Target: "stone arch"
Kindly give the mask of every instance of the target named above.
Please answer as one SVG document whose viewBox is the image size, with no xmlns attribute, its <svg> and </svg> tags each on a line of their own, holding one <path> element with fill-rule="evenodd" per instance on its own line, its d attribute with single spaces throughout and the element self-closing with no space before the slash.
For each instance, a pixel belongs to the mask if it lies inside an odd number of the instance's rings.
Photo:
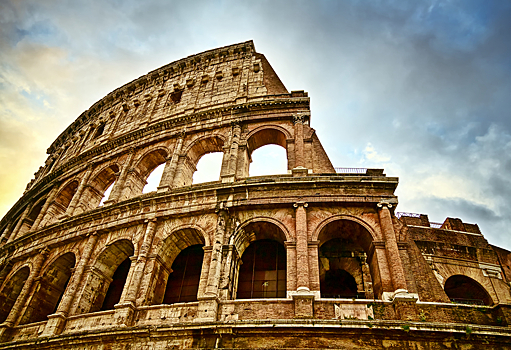
<svg viewBox="0 0 511 350">
<path fill-rule="evenodd" d="M 490 294 L 483 285 L 474 279 L 464 275 L 452 275 L 445 281 L 444 290 L 447 295 L 452 302 L 467 304 L 493 305 L 494 303 Z"/>
<path fill-rule="evenodd" d="M 19 231 L 17 235 L 19 237 L 28 232 L 32 227 L 35 221 L 39 215 L 45 203 L 47 198 L 43 197 L 44 198 L 39 198 L 31 208 L 28 214 L 25 218 Z"/>
<path fill-rule="evenodd" d="M 98 311 L 103 309 L 103 305 L 107 296 L 110 295 L 109 299 L 111 303 L 118 303 L 119 300 L 115 301 L 114 299 L 120 299 L 126 280 L 122 281 L 122 285 L 118 284 L 115 291 L 109 293 L 110 286 L 113 280 L 114 275 L 120 266 L 133 256 L 134 250 L 133 242 L 127 239 L 122 238 L 108 243 L 97 255 L 88 272 L 84 282 L 84 288 L 79 299 L 76 312 L 78 314 Z"/>
<path fill-rule="evenodd" d="M 20 324 L 32 323 L 46 320 L 48 315 L 52 314 L 56 311 L 57 307 L 70 279 L 76 260 L 75 254 L 71 252 L 67 252 L 58 256 L 49 263 L 41 275 L 42 278 L 38 281 L 39 285 L 35 290 L 37 290 L 30 300 L 21 319 Z"/>
<path fill-rule="evenodd" d="M 281 146 L 287 150 L 287 140 L 292 139 L 292 135 L 284 128 L 280 126 L 274 125 L 264 125 L 256 128 L 248 133 L 246 137 L 249 155 L 251 155 L 254 150 L 265 145 L 272 144 Z"/>
<path fill-rule="evenodd" d="M 57 221 L 58 217 L 66 213 L 68 207 L 78 188 L 79 183 L 77 179 L 74 178 L 69 180 L 64 184 L 61 187 L 53 202 L 49 207 L 45 215 L 44 222 L 45 223 L 41 223 L 41 226 Z"/>
<path fill-rule="evenodd" d="M 263 222 L 267 222 L 272 224 L 276 226 L 283 233 L 283 237 L 280 235 L 278 235 L 278 241 L 282 243 L 286 241 L 293 241 L 293 238 L 289 232 L 286 226 L 280 221 L 270 217 L 258 217 L 249 219 L 240 224 L 229 240 L 229 244 L 233 244 L 236 248 L 239 254 L 241 255 L 246 247 L 251 243 L 249 242 L 259 239 L 264 239 L 252 237 L 252 234 L 246 232 L 245 228 L 251 224 L 256 223 Z"/>
<path fill-rule="evenodd" d="M 201 157 L 206 154 L 216 152 L 224 152 L 225 137 L 219 135 L 206 135 L 208 136 L 203 136 L 192 141 L 186 148 L 179 160 L 175 178 L 174 181 L 174 186 L 178 187 L 191 185 L 193 182 L 193 175 L 197 169 L 196 167 Z M 217 175 L 220 179 L 220 174 Z"/>
<path fill-rule="evenodd" d="M 191 225 L 183 225 L 173 229 L 161 242 L 156 253 L 155 265 L 153 269 L 155 278 L 152 278 L 155 282 L 151 288 L 152 289 L 150 299 L 152 305 L 160 304 L 164 301 L 164 297 L 168 294 L 167 289 L 172 280 L 172 275 L 174 272 L 177 274 L 184 273 L 181 271 L 173 271 L 174 263 L 181 253 L 187 249 L 193 247 L 209 245 L 209 241 L 203 230 Z M 200 275 L 198 280 L 194 282 L 198 291 Z M 202 269 L 203 261 L 200 262 Z"/>
<path fill-rule="evenodd" d="M 84 190 L 76 209 L 76 214 L 97 208 L 99 205 L 103 197 L 105 192 L 111 184 L 115 182 L 119 171 L 119 166 L 116 164 L 109 164 L 96 171 L 89 183 Z"/>
<path fill-rule="evenodd" d="M 374 232 L 369 225 L 360 219 L 349 215 L 336 215 L 321 222 L 313 233 L 312 240 L 319 241 L 318 247 L 319 285 L 323 297 L 330 297 L 337 295 L 343 297 L 347 295 L 341 288 L 336 292 L 327 286 L 329 275 L 336 276 L 343 270 L 350 274 L 357 282 L 357 293 L 351 293 L 350 298 L 371 298 L 382 293 L 381 280 L 378 262 L 373 246 Z"/>
<path fill-rule="evenodd" d="M 167 148 L 161 146 L 156 148 L 151 148 L 142 155 L 140 156 L 138 161 L 134 167 L 138 172 L 143 179 L 145 180 L 155 168 L 161 164 L 166 162 L 169 156 L 169 152 Z"/>
<path fill-rule="evenodd" d="M 9 314 L 16 301 L 20 294 L 25 282 L 29 276 L 30 272 L 30 268 L 26 265 L 24 265 L 16 270 L 7 280 L 0 291 L 0 324 L 4 322 Z"/>
</svg>

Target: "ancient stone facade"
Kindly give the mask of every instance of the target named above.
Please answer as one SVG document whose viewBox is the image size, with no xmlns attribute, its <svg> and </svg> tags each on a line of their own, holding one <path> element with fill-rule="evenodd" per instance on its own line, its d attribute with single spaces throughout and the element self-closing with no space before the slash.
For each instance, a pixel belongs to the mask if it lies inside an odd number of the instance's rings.
<svg viewBox="0 0 511 350">
<path fill-rule="evenodd" d="M 388 177 L 379 169 L 334 169 L 310 123 L 309 97 L 302 91 L 288 92 L 264 56 L 249 41 L 191 56 L 158 69 L 110 93 L 77 118 L 48 149 L 49 157 L 21 198 L 0 222 L 0 349 L 124 349 L 225 348 L 508 349 L 511 342 L 511 252 L 489 245 L 476 226 L 449 217 L 442 225 L 431 224 L 426 216 L 395 212 L 397 177 Z M 287 151 L 287 174 L 249 178 L 252 151 L 268 144 L 280 145 Z M 200 158 L 211 151 L 224 153 L 218 181 L 192 185 L 192 177 Z M 142 194 L 148 176 L 160 164 L 165 164 L 158 191 Z M 100 203 L 106 191 L 114 184 L 106 202 Z"/>
</svg>

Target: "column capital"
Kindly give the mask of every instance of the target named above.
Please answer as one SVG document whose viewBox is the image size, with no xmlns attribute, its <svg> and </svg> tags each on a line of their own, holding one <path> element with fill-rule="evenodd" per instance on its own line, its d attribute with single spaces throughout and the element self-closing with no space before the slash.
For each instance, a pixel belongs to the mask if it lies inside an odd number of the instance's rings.
<svg viewBox="0 0 511 350">
<path fill-rule="evenodd" d="M 293 114 L 293 123 L 296 124 L 306 124 L 310 115 L 310 113 L 308 112 L 303 112 L 299 113 Z"/>
<path fill-rule="evenodd" d="M 377 205 L 378 208 L 381 209 L 385 208 L 385 207 L 389 209 L 392 208 L 392 204 L 388 202 L 382 201 L 380 201 Z"/>
<path fill-rule="evenodd" d="M 293 207 L 296 208 L 303 206 L 305 208 L 309 207 L 308 206 L 308 203 L 300 201 L 301 202 L 297 202 L 293 204 Z"/>
</svg>

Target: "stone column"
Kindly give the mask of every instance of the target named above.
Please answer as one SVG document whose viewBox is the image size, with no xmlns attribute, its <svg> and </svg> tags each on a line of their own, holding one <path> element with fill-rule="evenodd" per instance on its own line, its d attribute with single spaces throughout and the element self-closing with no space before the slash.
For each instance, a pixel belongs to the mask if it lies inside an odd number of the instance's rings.
<svg viewBox="0 0 511 350">
<path fill-rule="evenodd" d="M 132 276 L 124 302 L 126 303 L 130 303 L 136 306 L 136 297 L 143 277 L 144 271 L 146 264 L 148 255 L 150 251 L 152 242 L 156 231 L 157 219 L 147 220 L 147 225 L 142 245 L 139 252 L 134 268 Z"/>
<path fill-rule="evenodd" d="M 33 224 L 31 230 L 33 231 L 37 230 L 37 229 L 48 209 L 51 204 L 55 199 L 57 195 L 58 191 L 60 187 L 60 182 L 56 182 L 58 183 L 55 183 L 50 192 L 39 214 Z"/>
<path fill-rule="evenodd" d="M 65 216 L 73 216 L 74 212 L 82 194 L 88 182 L 93 170 L 93 166 L 89 165 L 84 175 L 81 180 L 76 192 L 75 193 L 66 211 Z"/>
<path fill-rule="evenodd" d="M 12 232 L 11 233 L 7 241 L 8 243 L 14 240 L 18 234 L 26 218 L 30 212 L 34 203 L 31 200 L 23 212 L 16 226 Z"/>
<path fill-rule="evenodd" d="M 404 270 L 400 256 L 397 242 L 389 209 L 393 206 L 388 203 L 381 202 L 377 204 L 381 228 L 385 242 L 386 253 L 393 287 L 395 291 L 400 290 L 407 291 L 407 287 Z"/>
<path fill-rule="evenodd" d="M 294 167 L 305 167 L 304 149 L 303 132 L 303 125 L 306 118 L 304 114 L 298 114 L 293 116 L 295 143 L 294 141 L 295 157 L 295 163 Z"/>
<path fill-rule="evenodd" d="M 49 251 L 46 247 L 35 257 L 30 274 L 25 283 L 9 314 L 4 322 L 0 326 L 0 341 L 6 341 L 7 334 L 10 329 L 17 324 L 20 314 L 23 309 L 28 298 L 32 291 L 35 279 L 38 278 L 41 268 L 47 256 L 48 256 Z"/>
<path fill-rule="evenodd" d="M 127 302 L 126 299 L 129 292 L 129 288 L 134 280 L 134 276 L 138 260 L 138 256 L 131 256 L 130 258 L 131 262 L 129 271 L 123 289 L 120 299 L 119 303 L 114 306 L 115 311 L 113 316 L 115 324 L 118 326 L 127 327 L 132 325 L 135 312 L 135 305 L 131 302 Z"/>
<path fill-rule="evenodd" d="M 296 209 L 296 217 L 295 221 L 296 229 L 296 247 L 297 287 L 297 291 L 309 291 L 309 273 L 308 250 L 307 223 L 307 218 L 306 209 L 308 205 L 309 204 L 301 202 L 293 204 Z"/>
<path fill-rule="evenodd" d="M 103 203 L 106 205 L 112 204 L 119 201 L 121 197 L 128 174 L 136 151 L 133 147 L 130 151 L 128 156 L 120 172 L 120 174 L 113 187 L 108 200 Z"/>
<path fill-rule="evenodd" d="M 178 139 L 172 155 L 171 157 L 167 159 L 157 191 L 158 192 L 163 192 L 167 191 L 172 188 L 172 186 L 176 172 L 179 156 L 181 153 L 183 142 L 184 142 L 185 132 L 181 132 Z"/>
<path fill-rule="evenodd" d="M 81 283 L 85 268 L 88 264 L 98 238 L 98 235 L 94 232 L 89 237 L 83 251 L 82 255 L 75 268 L 71 279 L 67 287 L 55 313 L 48 316 L 48 321 L 41 336 L 49 336 L 59 334 L 63 331 L 65 325 L 69 310 L 76 296 L 76 293 Z"/>
<path fill-rule="evenodd" d="M 227 165 L 225 170 L 225 174 L 223 175 L 222 182 L 231 182 L 235 181 L 236 175 L 238 155 L 238 149 L 240 141 L 241 131 L 241 127 L 239 122 L 232 122 L 232 134 L 231 141 L 227 158 Z"/>
<path fill-rule="evenodd" d="M 224 210 L 219 210 L 218 215 L 216 230 L 212 246 L 207 282 L 204 294 L 199 300 L 198 316 L 197 321 L 216 321 L 217 318 L 218 304 L 219 284 L 221 275 L 222 261 L 222 252 L 226 229 L 226 218 L 227 212 Z"/>
</svg>

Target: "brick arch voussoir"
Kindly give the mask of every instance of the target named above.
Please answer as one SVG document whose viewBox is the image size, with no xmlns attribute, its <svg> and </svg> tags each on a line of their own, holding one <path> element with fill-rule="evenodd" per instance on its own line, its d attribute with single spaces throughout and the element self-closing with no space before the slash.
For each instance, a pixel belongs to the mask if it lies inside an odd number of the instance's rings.
<svg viewBox="0 0 511 350">
<path fill-rule="evenodd" d="M 78 259 L 79 255 L 75 249 L 65 249 L 67 250 L 60 251 L 50 255 L 50 257 L 46 259 L 41 269 L 40 276 L 41 276 L 45 275 L 50 267 L 60 258 L 65 255 L 69 253 L 73 254 L 75 261 L 74 266 L 76 266 Z"/>
<path fill-rule="evenodd" d="M 293 238 L 286 226 L 280 221 L 276 219 L 270 217 L 266 217 L 262 216 L 262 217 L 251 218 L 241 223 L 235 231 L 231 236 L 229 240 L 229 244 L 234 244 L 239 254 L 243 254 L 243 252 L 250 243 L 251 242 L 246 242 L 246 238 L 249 236 L 242 237 L 243 232 L 245 227 L 246 227 L 252 223 L 259 222 L 265 222 L 273 224 L 279 228 L 284 235 L 287 242 L 293 241 Z"/>
<path fill-rule="evenodd" d="M 250 145 L 250 140 L 256 135 L 261 132 L 268 131 L 275 131 L 279 132 L 283 134 L 285 139 L 288 140 L 293 138 L 293 135 L 285 128 L 279 125 L 273 125 L 269 124 L 271 125 L 263 125 L 259 126 L 248 132 L 246 136 L 247 145 Z M 271 144 L 276 144 L 278 143 L 267 143 L 261 145 L 256 148 L 252 149 L 249 149 L 250 154 L 251 153 L 257 149 L 266 145 Z M 279 145 L 287 149 L 286 145 Z"/>
<path fill-rule="evenodd" d="M 223 147 L 226 143 L 226 137 L 218 132 L 219 133 L 213 132 L 190 140 L 184 149 L 183 154 L 186 154 L 190 159 L 196 165 L 201 157 L 207 153 L 203 153 L 198 157 L 190 157 L 191 153 L 194 149 L 196 147 L 203 143 L 207 143 L 208 140 L 218 138 L 221 142 Z M 223 149 L 218 149 L 218 152 L 224 152 Z"/>
<path fill-rule="evenodd" d="M 158 153 L 163 151 L 164 155 L 161 154 L 163 158 L 167 159 L 172 154 L 168 147 L 160 145 L 153 148 L 153 146 L 149 146 L 142 148 L 135 160 L 133 168 L 145 177 L 148 177 L 153 170 L 159 165 L 163 164 L 164 162 L 160 163 L 155 167 L 151 169 L 148 173 L 142 173 L 140 168 L 143 162 L 150 156 L 154 153 Z"/>
<path fill-rule="evenodd" d="M 311 238 L 312 241 L 317 241 L 322 230 L 330 223 L 341 220 L 345 220 L 354 222 L 361 225 L 363 227 L 369 232 L 373 241 L 377 241 L 378 240 L 375 228 L 365 221 L 360 218 L 356 216 L 345 214 L 338 214 L 329 217 L 319 223 L 313 231 Z"/>
<path fill-rule="evenodd" d="M 29 269 L 29 272 L 27 276 L 27 279 L 33 269 L 32 268 L 32 263 L 27 261 L 24 262 L 24 263 L 12 269 L 11 270 L 7 276 L 6 276 L 2 285 L 0 285 L 0 293 L 1 293 L 3 289 L 14 276 L 25 267 Z"/>
<path fill-rule="evenodd" d="M 209 236 L 203 228 L 197 225 L 191 224 L 184 224 L 172 228 L 167 232 L 153 249 L 153 253 L 155 253 L 167 263 L 171 266 L 174 260 L 178 254 L 165 254 L 166 249 L 170 248 L 174 245 L 181 251 L 180 247 L 176 246 L 174 242 L 184 242 L 185 240 L 183 234 L 186 235 L 186 231 L 191 230 L 195 231 L 198 237 L 198 241 L 186 246 L 188 247 L 197 244 L 202 244 L 205 246 L 210 246 L 211 242 L 210 241 Z M 184 250 L 187 247 L 183 247 Z"/>
</svg>

